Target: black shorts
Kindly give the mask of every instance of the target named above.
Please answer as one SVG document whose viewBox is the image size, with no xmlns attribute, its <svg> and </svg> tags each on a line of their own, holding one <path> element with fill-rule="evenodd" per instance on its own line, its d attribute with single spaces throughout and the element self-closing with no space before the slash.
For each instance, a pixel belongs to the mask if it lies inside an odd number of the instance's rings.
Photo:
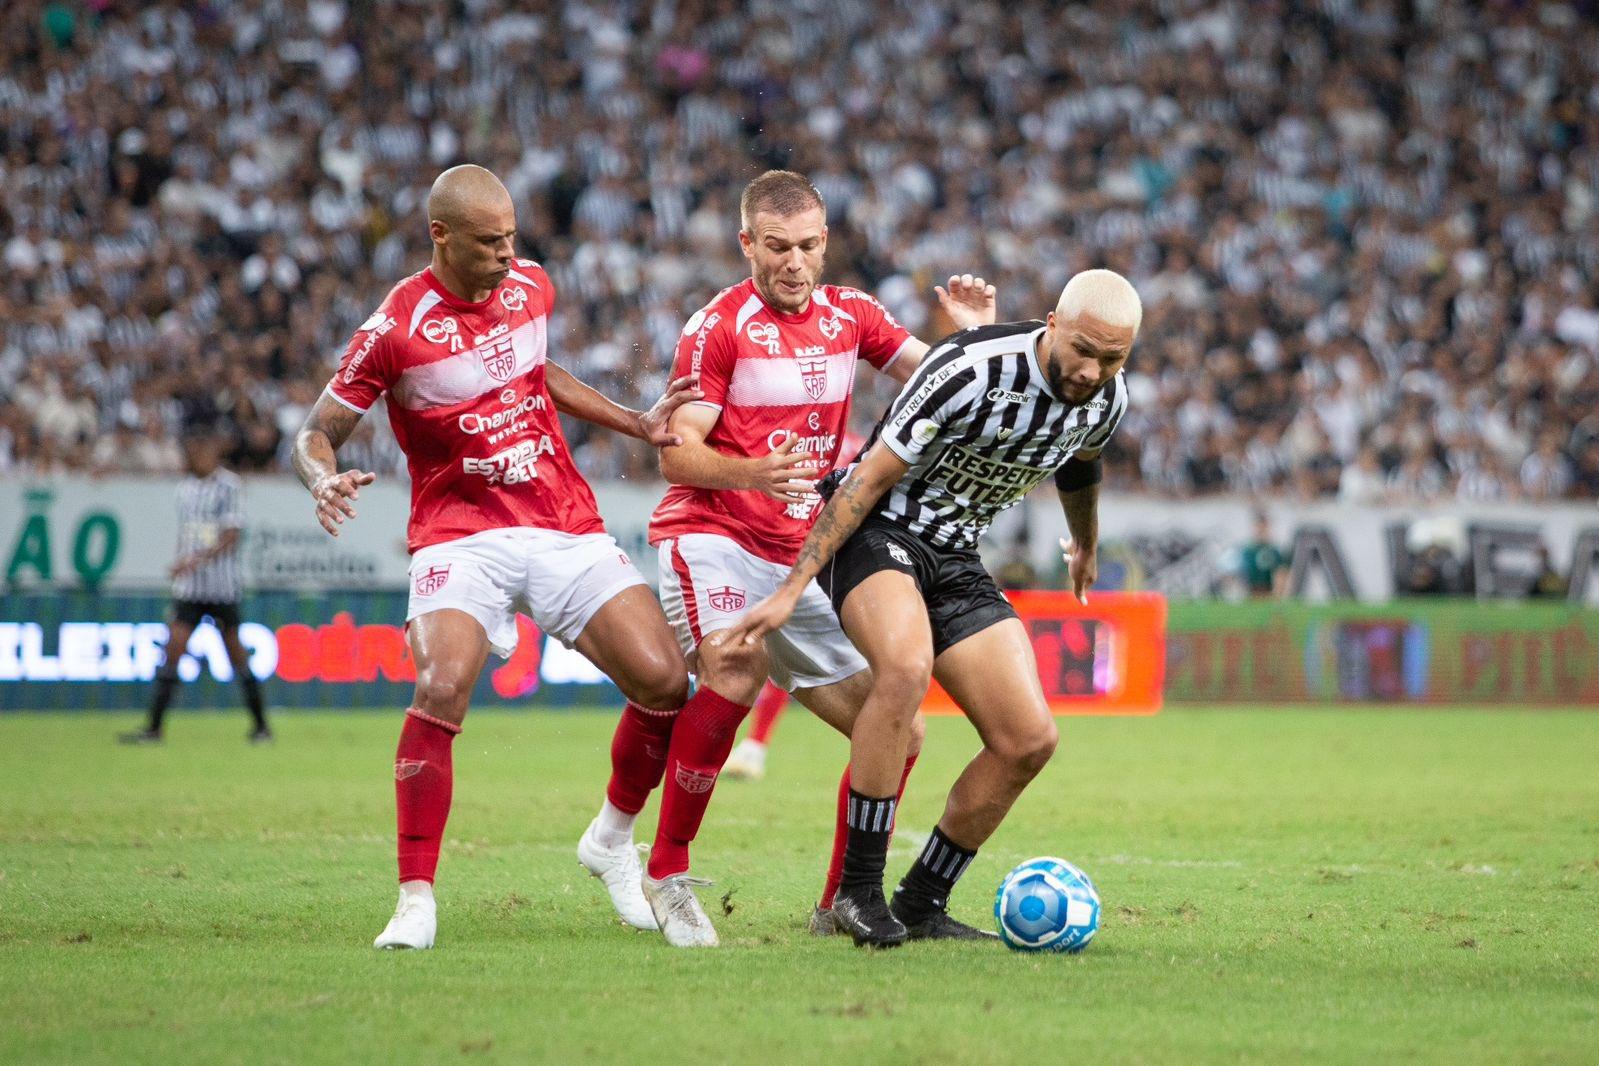
<svg viewBox="0 0 1599 1066">
<path fill-rule="evenodd" d="M 238 603 L 174 600 L 171 609 L 171 615 L 174 622 L 196 627 L 201 624 L 204 617 L 209 616 L 219 629 L 236 629 L 240 625 L 241 617 Z"/>
<path fill-rule="evenodd" d="M 1018 617 L 982 563 L 976 550 L 936 548 L 891 521 L 872 517 L 848 539 L 818 577 L 818 583 L 829 596 L 836 612 L 841 612 L 844 600 L 854 588 L 878 571 L 894 570 L 913 577 L 923 598 L 931 625 L 935 657 L 960 641 L 1007 618 Z"/>
</svg>

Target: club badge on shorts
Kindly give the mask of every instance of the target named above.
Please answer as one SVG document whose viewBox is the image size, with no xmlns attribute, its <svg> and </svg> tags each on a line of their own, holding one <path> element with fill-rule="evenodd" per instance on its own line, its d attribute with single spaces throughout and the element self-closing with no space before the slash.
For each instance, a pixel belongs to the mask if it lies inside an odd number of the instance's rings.
<svg viewBox="0 0 1599 1066">
<path fill-rule="evenodd" d="M 723 586 L 709 590 L 708 601 L 715 610 L 723 612 L 730 612 L 742 609 L 746 602 L 746 594 L 744 590 L 728 586 Z"/>
<path fill-rule="evenodd" d="M 450 564 L 431 566 L 417 575 L 414 580 L 414 586 L 417 596 L 428 596 L 437 592 L 444 587 L 448 580 L 451 568 Z"/>
</svg>

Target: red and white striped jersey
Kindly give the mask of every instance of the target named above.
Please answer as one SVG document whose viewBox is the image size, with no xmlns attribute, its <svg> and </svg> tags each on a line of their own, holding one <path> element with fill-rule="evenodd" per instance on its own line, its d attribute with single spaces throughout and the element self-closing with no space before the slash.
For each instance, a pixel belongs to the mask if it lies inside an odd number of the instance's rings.
<svg viewBox="0 0 1599 1066">
<path fill-rule="evenodd" d="M 763 457 L 791 435 L 799 438 L 795 449 L 809 457 L 807 477 L 819 477 L 834 467 L 845 428 L 857 361 L 863 359 L 883 371 L 898 357 L 911 336 L 874 297 L 857 289 L 828 285 L 816 286 L 806 311 L 791 316 L 765 304 L 751 278 L 722 292 L 689 319 L 678 342 L 673 377 L 698 371 L 704 404 L 719 413 L 705 444 L 719 452 L 736 457 Z M 821 506 L 817 496 L 786 504 L 756 491 L 701 489 L 673 485 L 652 516 L 649 531 L 651 544 L 687 533 L 715 533 L 728 536 L 757 557 L 791 565 Z"/>
<path fill-rule="evenodd" d="M 491 529 L 524 526 L 578 534 L 604 530 L 593 495 L 572 461 L 546 384 L 547 328 L 556 293 L 547 273 L 535 262 L 518 259 L 508 277 L 483 302 L 471 303 L 451 294 L 427 268 L 399 283 L 353 337 L 327 390 L 338 402 L 362 414 L 384 394 L 396 439 L 407 456 L 412 488 L 408 543 L 410 551 Z"/>
</svg>

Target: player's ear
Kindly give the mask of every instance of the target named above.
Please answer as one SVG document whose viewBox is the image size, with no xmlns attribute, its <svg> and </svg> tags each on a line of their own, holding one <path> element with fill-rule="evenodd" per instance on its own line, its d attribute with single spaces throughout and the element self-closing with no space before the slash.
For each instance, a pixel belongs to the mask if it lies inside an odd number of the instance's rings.
<svg viewBox="0 0 1599 1066">
<path fill-rule="evenodd" d="M 738 237 L 742 253 L 746 259 L 753 259 L 752 251 L 754 242 L 753 236 L 749 230 L 745 229 L 741 229 L 738 233 Z"/>
<path fill-rule="evenodd" d="M 438 219 L 432 219 L 429 224 L 430 237 L 435 244 L 444 244 L 449 232 L 447 223 Z"/>
</svg>

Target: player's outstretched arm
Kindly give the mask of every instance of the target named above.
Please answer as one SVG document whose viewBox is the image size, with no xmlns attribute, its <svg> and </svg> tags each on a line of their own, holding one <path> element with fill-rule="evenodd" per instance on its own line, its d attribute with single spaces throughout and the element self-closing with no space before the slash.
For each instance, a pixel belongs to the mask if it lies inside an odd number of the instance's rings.
<svg viewBox="0 0 1599 1066">
<path fill-rule="evenodd" d="M 646 442 L 656 447 L 664 447 L 680 443 L 680 438 L 668 428 L 672 414 L 684 404 L 701 396 L 696 375 L 689 375 L 670 381 L 666 394 L 647 411 L 634 411 L 612 401 L 553 362 L 546 362 L 546 383 L 556 409 L 560 412 Z"/>
<path fill-rule="evenodd" d="M 1097 505 L 1102 467 L 1096 453 L 1086 459 L 1079 455 L 1070 459 L 1056 473 L 1056 483 L 1071 539 L 1060 541 L 1074 593 L 1081 603 L 1087 604 L 1087 592 L 1097 578 L 1097 554 L 1098 526 Z"/>
<path fill-rule="evenodd" d="M 337 472 L 336 451 L 350 437 L 362 415 L 338 401 L 325 391 L 311 411 L 295 439 L 292 458 L 294 469 L 315 500 L 317 520 L 330 535 L 338 536 L 340 524 L 347 518 L 357 517 L 352 503 L 358 498 L 359 487 L 375 482 L 375 474 L 354 470 Z"/>
<path fill-rule="evenodd" d="M 885 492 L 903 477 L 910 465 L 879 441 L 855 465 L 827 503 L 801 548 L 793 568 L 776 591 L 760 603 L 724 634 L 718 643 L 729 641 L 752 644 L 783 625 L 790 617 L 804 589 L 862 523 Z"/>
<path fill-rule="evenodd" d="M 947 286 L 934 286 L 940 304 L 958 330 L 994 324 L 997 313 L 997 289 L 979 276 L 966 274 L 950 276 Z M 930 349 L 930 344 L 914 337 L 886 370 L 887 375 L 902 384 L 908 381 Z"/>
<path fill-rule="evenodd" d="M 757 491 L 784 502 L 795 502 L 814 489 L 816 483 L 805 476 L 808 456 L 794 451 L 799 438 L 791 434 L 766 456 L 743 457 L 724 454 L 707 445 L 704 441 L 719 420 L 720 412 L 706 404 L 681 407 L 672 417 L 670 427 L 679 442 L 659 451 L 661 474 L 670 483 L 698 488 Z"/>
</svg>

